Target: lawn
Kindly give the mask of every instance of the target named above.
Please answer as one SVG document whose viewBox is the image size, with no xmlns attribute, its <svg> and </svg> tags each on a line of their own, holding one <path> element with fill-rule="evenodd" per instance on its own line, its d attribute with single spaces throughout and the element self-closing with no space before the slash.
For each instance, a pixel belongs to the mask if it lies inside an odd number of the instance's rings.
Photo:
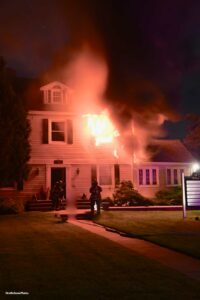
<svg viewBox="0 0 200 300">
<path fill-rule="evenodd" d="M 109 211 L 101 213 L 101 215 L 96 221 L 101 224 L 110 227 L 126 232 L 143 239 L 151 241 L 160 245 L 166 246 L 166 247 L 177 250 L 195 257 L 200 258 L 200 215 L 200 211 L 188 211 L 186 221 L 183 220 L 183 213 L 180 211 L 123 211 L 119 212 L 115 211 Z M 197 217 L 199 220 L 196 220 Z"/>
<path fill-rule="evenodd" d="M 177 272 L 136 254 L 108 240 L 83 230 L 80 228 L 68 223 L 59 223 L 52 213 L 25 213 L 24 214 L 11 216 L 0 216 L 0 299 L 8 299 L 4 292 L 28 292 L 30 296 L 23 296 L 29 299 L 98 299 L 167 299 L 199 299 L 200 291 L 200 287 L 199 283 Z"/>
</svg>

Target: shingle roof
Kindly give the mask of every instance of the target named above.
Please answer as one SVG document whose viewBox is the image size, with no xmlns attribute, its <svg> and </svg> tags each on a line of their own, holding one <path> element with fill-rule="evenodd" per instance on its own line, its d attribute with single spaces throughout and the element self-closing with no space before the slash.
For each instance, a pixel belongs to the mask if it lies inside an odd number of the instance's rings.
<svg viewBox="0 0 200 300">
<path fill-rule="evenodd" d="M 154 162 L 181 162 L 190 163 L 194 161 L 195 161 L 195 159 L 180 140 L 154 140 L 148 147 L 148 151 L 150 151 L 151 155 L 151 160 Z"/>
</svg>

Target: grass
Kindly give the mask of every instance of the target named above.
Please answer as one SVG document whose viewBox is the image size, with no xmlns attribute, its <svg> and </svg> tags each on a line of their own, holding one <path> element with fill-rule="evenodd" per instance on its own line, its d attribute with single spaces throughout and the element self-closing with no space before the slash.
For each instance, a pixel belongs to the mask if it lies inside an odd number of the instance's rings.
<svg viewBox="0 0 200 300">
<path fill-rule="evenodd" d="M 110 227 L 138 236 L 138 237 L 167 247 L 190 255 L 195 257 L 200 258 L 200 220 L 195 220 L 196 217 L 200 219 L 200 211 L 188 211 L 186 221 L 183 220 L 183 213 L 180 211 L 130 211 L 115 212 L 110 211 L 106 212 L 103 212 L 99 218 L 96 221 L 101 224 Z"/>
<path fill-rule="evenodd" d="M 200 289 L 199 283 L 177 272 L 136 254 L 104 238 L 85 231 L 80 228 L 68 223 L 59 223 L 53 215 L 49 213 L 27 213 L 20 215 L 0 216 L 0 299 L 8 298 L 4 292 L 16 291 L 30 292 L 28 299 L 98 299 L 162 299 L 199 299 Z"/>
</svg>

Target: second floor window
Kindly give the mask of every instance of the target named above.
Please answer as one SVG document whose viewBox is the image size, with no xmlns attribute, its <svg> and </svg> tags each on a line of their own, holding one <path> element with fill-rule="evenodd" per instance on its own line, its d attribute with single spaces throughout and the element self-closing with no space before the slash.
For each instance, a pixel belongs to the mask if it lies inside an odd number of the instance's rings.
<svg viewBox="0 0 200 300">
<path fill-rule="evenodd" d="M 65 139 L 65 122 L 51 122 L 51 140 L 54 141 L 63 141 L 64 143 Z"/>
<path fill-rule="evenodd" d="M 73 139 L 74 141 L 73 134 L 73 120 L 69 119 L 65 120 L 53 120 L 43 119 L 42 122 L 42 142 L 43 144 L 47 144 L 55 142 L 67 143 L 68 144 L 73 144 Z"/>
</svg>

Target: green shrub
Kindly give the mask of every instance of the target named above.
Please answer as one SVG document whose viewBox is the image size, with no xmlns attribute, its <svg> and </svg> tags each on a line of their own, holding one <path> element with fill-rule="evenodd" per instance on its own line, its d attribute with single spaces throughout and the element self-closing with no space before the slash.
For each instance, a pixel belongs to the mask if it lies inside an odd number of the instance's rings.
<svg viewBox="0 0 200 300">
<path fill-rule="evenodd" d="M 22 200 L 20 199 L 15 200 L 11 198 L 9 198 L 3 197 L 5 198 L 0 198 L 0 214 L 16 214 L 20 213 L 24 211 L 24 205 Z"/>
<path fill-rule="evenodd" d="M 103 198 L 101 201 L 101 207 L 105 210 L 107 210 L 110 206 L 114 206 L 114 202 L 113 199 L 109 198 L 111 197 L 105 197 L 107 198 Z"/>
<path fill-rule="evenodd" d="M 135 190 L 131 181 L 125 181 L 125 180 L 120 183 L 119 187 L 116 188 L 114 193 L 113 196 L 114 200 L 114 204 L 118 206 L 128 206 L 151 205 L 152 203 L 150 199 L 146 198 L 140 194 L 137 190 Z"/>
<path fill-rule="evenodd" d="M 156 200 L 155 198 L 156 204 L 163 205 L 181 205 L 182 203 L 182 190 L 181 186 L 176 186 L 178 187 L 172 187 L 168 189 L 158 191 L 156 194 Z"/>
</svg>

